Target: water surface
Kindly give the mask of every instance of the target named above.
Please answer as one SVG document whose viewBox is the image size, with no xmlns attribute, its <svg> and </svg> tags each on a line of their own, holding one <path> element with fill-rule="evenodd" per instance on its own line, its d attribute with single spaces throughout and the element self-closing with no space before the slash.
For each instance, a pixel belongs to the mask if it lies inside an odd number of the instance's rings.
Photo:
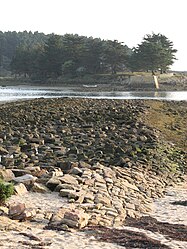
<svg viewBox="0 0 187 249">
<path fill-rule="evenodd" d="M 41 98 L 50 98 L 71 97 L 84 98 L 107 99 L 148 99 L 169 100 L 173 100 L 178 101 L 182 100 L 187 101 L 187 91 L 169 91 L 165 92 L 159 91 L 134 91 L 130 92 L 126 91 L 120 91 L 96 92 L 96 90 L 88 92 L 79 92 L 75 90 L 70 89 L 61 87 L 26 87 L 0 87 L 0 101 L 8 101 L 28 99 Z"/>
</svg>

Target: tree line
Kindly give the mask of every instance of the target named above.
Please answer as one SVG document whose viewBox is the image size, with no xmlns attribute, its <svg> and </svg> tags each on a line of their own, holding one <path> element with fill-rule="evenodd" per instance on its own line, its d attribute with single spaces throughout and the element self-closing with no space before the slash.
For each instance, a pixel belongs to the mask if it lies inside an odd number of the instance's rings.
<svg viewBox="0 0 187 249">
<path fill-rule="evenodd" d="M 37 79 L 56 78 L 65 76 L 70 77 L 84 76 L 86 74 L 94 74 L 109 73 L 116 74 L 117 72 L 132 71 L 150 71 L 153 73 L 159 70 L 162 72 L 167 71 L 174 62 L 177 50 L 173 48 L 173 43 L 165 36 L 161 34 L 156 34 L 146 35 L 143 39 L 142 43 L 131 49 L 123 43 L 116 40 L 103 40 L 99 38 L 80 36 L 76 34 L 66 34 L 62 36 L 53 34 L 45 35 L 44 33 L 34 32 L 12 32 L 0 32 L 0 70 L 9 71 L 13 74 L 18 75 L 23 75 L 32 79 Z"/>
</svg>

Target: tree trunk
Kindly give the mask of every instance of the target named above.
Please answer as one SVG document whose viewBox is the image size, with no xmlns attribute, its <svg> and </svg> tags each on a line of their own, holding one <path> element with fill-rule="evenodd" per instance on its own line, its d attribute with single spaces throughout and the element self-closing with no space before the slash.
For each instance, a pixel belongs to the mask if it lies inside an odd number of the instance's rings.
<svg viewBox="0 0 187 249">
<path fill-rule="evenodd" d="M 152 71 L 152 75 L 155 75 L 155 73 L 153 69 Z"/>
</svg>

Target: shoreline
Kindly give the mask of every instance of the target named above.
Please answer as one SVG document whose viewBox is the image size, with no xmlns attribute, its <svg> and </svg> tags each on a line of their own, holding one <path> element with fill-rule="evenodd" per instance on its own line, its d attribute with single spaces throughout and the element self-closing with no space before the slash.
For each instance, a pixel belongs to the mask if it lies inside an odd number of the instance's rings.
<svg viewBox="0 0 187 249">
<path fill-rule="evenodd" d="M 72 230 L 72 223 L 75 228 L 86 225 L 79 220 L 71 220 L 79 215 L 85 218 L 89 225 L 106 226 L 121 226 L 128 217 L 139 219 L 143 214 L 149 214 L 154 200 L 164 196 L 167 186 L 174 186 L 182 181 L 186 181 L 183 176 L 186 171 L 185 157 L 187 146 L 185 137 L 186 131 L 187 102 L 143 100 L 102 100 L 65 98 L 61 99 L 38 99 L 0 105 L 0 152 L 2 153 L 0 173 L 6 171 L 17 186 L 24 185 L 27 191 L 37 199 L 26 208 L 22 214 L 30 214 L 29 221 L 24 222 L 17 234 L 22 242 L 26 241 L 21 232 L 27 222 L 36 222 L 36 230 L 30 230 L 47 243 L 41 235 L 43 230 L 39 230 L 41 224 L 47 223 L 47 240 L 59 245 L 58 241 L 64 242 L 64 237 L 60 236 L 67 234 L 63 229 Z M 50 192 L 57 191 L 54 195 L 54 203 L 61 200 L 58 212 L 53 213 L 53 208 L 44 213 L 36 204 L 39 191 Z M 88 243 L 88 239 L 84 235 L 82 243 Z M 13 240 L 14 227 L 9 241 Z M 53 234 L 57 241 L 50 241 Z M 112 243 L 111 248 L 119 248 Z M 60 230 L 62 232 L 56 232 L 52 229 Z M 101 242 L 94 247 L 99 248 Z M 17 220 L 22 219 L 17 214 Z M 65 211 L 67 219 L 63 217 Z M 37 242 L 30 241 L 30 245 Z M 70 236 L 71 240 L 77 239 Z M 5 218 L 1 214 L 0 218 Z M 11 218 L 6 221 L 11 222 Z M 106 244 L 101 244 L 108 248 Z"/>
<path fill-rule="evenodd" d="M 12 79 L 0 78 L 0 86 L 4 87 L 9 86 L 18 86 L 47 87 L 55 87 L 71 88 L 84 91 L 90 90 L 93 91 L 105 91 L 109 89 L 109 91 L 148 91 L 152 90 L 163 91 L 187 91 L 187 76 L 183 75 L 175 75 L 171 76 L 168 74 L 158 76 L 159 84 L 159 89 L 156 89 L 152 75 L 145 75 L 140 73 L 132 76 L 130 81 L 128 75 L 93 75 L 87 78 L 87 77 L 71 79 L 59 79 L 55 80 L 49 79 L 44 82 L 33 82 L 28 79 L 20 78 L 22 79 L 18 79 L 10 78 Z"/>
</svg>

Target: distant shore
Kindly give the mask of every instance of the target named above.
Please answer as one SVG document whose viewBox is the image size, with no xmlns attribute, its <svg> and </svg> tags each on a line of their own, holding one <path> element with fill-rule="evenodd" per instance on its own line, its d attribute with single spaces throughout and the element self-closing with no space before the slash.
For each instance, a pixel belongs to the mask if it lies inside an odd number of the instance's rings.
<svg viewBox="0 0 187 249">
<path fill-rule="evenodd" d="M 0 80 L 0 86 L 3 87 L 10 86 L 19 87 L 23 86 L 34 87 L 40 87 L 57 88 L 61 87 L 74 90 L 83 92 L 90 91 L 94 92 L 101 91 L 148 91 L 152 90 L 163 91 L 187 91 L 187 75 L 173 75 L 167 74 L 158 76 L 159 88 L 160 89 L 156 89 L 153 77 L 152 75 L 137 74 L 137 75 L 128 76 L 122 75 L 109 75 L 91 76 L 83 78 L 65 79 L 56 79 L 58 80 L 49 79 L 45 81 L 30 81 L 27 77 L 26 79 L 22 78 L 17 78 L 9 77 L 5 78 L 1 77 Z"/>
</svg>

